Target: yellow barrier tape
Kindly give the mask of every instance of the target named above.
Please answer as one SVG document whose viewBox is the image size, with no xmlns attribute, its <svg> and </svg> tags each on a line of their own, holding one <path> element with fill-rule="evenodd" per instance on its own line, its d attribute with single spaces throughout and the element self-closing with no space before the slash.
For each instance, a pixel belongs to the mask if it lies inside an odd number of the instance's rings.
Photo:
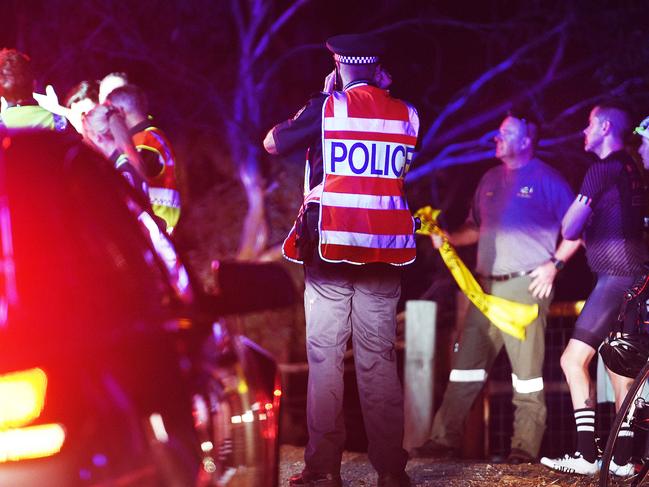
<svg viewBox="0 0 649 487">
<path fill-rule="evenodd" d="M 435 234 L 443 237 L 443 243 L 439 250 L 441 256 L 460 288 L 477 308 L 497 327 L 504 332 L 521 340 L 525 340 L 525 329 L 538 315 L 538 305 L 519 303 L 485 293 L 469 270 L 459 257 L 454 249 L 449 243 L 437 224 L 437 218 L 441 211 L 428 206 L 417 210 L 414 215 L 420 219 L 421 227 L 416 233 L 429 236 Z"/>
</svg>

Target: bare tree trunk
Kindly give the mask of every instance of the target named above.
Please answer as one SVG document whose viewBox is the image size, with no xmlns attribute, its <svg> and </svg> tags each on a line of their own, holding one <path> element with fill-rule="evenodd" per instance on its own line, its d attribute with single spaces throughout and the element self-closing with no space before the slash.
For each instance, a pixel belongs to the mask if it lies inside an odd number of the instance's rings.
<svg viewBox="0 0 649 487">
<path fill-rule="evenodd" d="M 265 216 L 265 207 L 263 182 L 258 169 L 258 160 L 255 160 L 255 156 L 254 151 L 250 151 L 248 158 L 254 160 L 249 160 L 240 167 L 240 178 L 245 190 L 248 203 L 248 207 L 244 221 L 237 258 L 240 260 L 252 260 L 258 257 L 266 247 L 268 236 L 268 228 Z"/>
</svg>

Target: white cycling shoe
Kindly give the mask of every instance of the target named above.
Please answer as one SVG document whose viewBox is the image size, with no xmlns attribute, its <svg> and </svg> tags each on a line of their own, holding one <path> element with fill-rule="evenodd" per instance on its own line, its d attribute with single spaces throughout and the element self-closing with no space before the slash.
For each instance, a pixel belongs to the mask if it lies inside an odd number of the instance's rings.
<svg viewBox="0 0 649 487">
<path fill-rule="evenodd" d="M 626 463 L 628 464 L 622 465 L 617 465 L 612 458 L 609 465 L 609 472 L 614 475 L 620 477 L 629 477 L 635 474 L 635 465 L 631 462 Z"/>
<path fill-rule="evenodd" d="M 599 471 L 600 465 L 597 459 L 593 462 L 590 462 L 583 458 L 580 452 L 575 452 L 573 455 L 567 454 L 561 458 L 551 459 L 547 457 L 542 457 L 540 463 L 552 469 L 563 473 L 585 475 L 594 475 Z"/>
</svg>

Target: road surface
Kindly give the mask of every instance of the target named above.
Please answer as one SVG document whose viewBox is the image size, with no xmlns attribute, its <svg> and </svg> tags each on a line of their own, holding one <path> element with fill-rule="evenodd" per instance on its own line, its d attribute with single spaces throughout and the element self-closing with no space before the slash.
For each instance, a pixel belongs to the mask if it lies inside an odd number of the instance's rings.
<svg viewBox="0 0 649 487">
<path fill-rule="evenodd" d="M 553 472 L 539 464 L 518 466 L 481 463 L 467 461 L 457 462 L 422 459 L 413 459 L 408 463 L 407 471 L 411 478 L 413 487 L 476 487 L 480 486 L 529 487 L 551 486 L 556 487 L 597 487 L 597 477 L 572 476 Z M 344 452 L 341 472 L 344 487 L 367 487 L 376 486 L 376 474 L 372 468 L 365 453 Z M 290 476 L 300 472 L 304 466 L 303 460 L 304 448 L 283 444 L 280 453 L 281 458 L 280 473 L 280 487 L 286 487 Z"/>
</svg>

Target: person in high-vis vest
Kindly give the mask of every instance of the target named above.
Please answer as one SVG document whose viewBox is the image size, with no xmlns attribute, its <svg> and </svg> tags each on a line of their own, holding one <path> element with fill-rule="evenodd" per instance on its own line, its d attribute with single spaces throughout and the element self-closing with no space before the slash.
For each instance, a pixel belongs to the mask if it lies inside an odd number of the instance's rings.
<svg viewBox="0 0 649 487">
<path fill-rule="evenodd" d="M 1 49 L 0 54 L 0 125 L 9 128 L 40 128 L 66 132 L 68 126 L 66 118 L 51 112 L 39 106 L 33 97 L 34 83 L 34 75 L 31 65 L 30 57 L 14 49 Z"/>
<path fill-rule="evenodd" d="M 113 89 L 107 96 L 106 103 L 118 109 L 123 115 L 133 141 L 142 163 L 142 170 L 146 178 L 149 188 L 149 197 L 154 213 L 166 222 L 167 233 L 171 235 L 178 222 L 181 210 L 180 197 L 176 177 L 176 158 L 170 142 L 164 133 L 152 123 L 147 114 L 148 109 L 146 97 L 140 88 L 131 84 Z"/>
<path fill-rule="evenodd" d="M 308 444 L 305 451 L 305 470 L 290 479 L 290 486 L 341 487 L 340 468 L 345 436 L 343 416 L 343 356 L 351 336 L 359 394 L 368 441 L 368 457 L 378 473 L 378 485 L 384 487 L 412 485 L 405 471 L 408 456 L 403 447 L 403 397 L 396 366 L 396 308 L 400 293 L 400 268 L 415 260 L 414 222 L 406 203 L 403 180 L 411 164 L 419 128 L 419 119 L 415 109 L 377 86 L 381 43 L 372 35 L 343 35 L 330 38 L 325 45 L 333 52 L 336 68 L 326 79 L 324 91 L 313 97 L 295 117 L 274 127 L 263 142 L 270 154 L 283 154 L 300 148 L 308 149 L 305 183 L 305 198 L 297 220 L 283 247 L 287 259 L 304 264 L 307 357 L 309 364 L 307 402 Z"/>
<path fill-rule="evenodd" d="M 449 243 L 458 246 L 477 243 L 477 270 L 482 288 L 490 294 L 520 303 L 538 304 L 539 315 L 525 330 L 525 338 L 521 340 L 501 331 L 475 306 L 470 306 L 459 341 L 455 346 L 449 380 L 440 408 L 435 415 L 429 439 L 414 452 L 418 457 L 458 456 L 462 446 L 464 422 L 473 403 L 484 385 L 491 367 L 502 348 L 506 350 L 512 369 L 514 420 L 510 452 L 506 462 L 514 464 L 536 462 L 546 425 L 546 409 L 542 371 L 544 356 L 546 318 L 553 292 L 553 282 L 557 273 L 580 246 L 580 240 L 563 240 L 557 248 L 562 219 L 574 196 L 564 178 L 555 170 L 534 156 L 538 135 L 538 125 L 527 116 L 512 113 L 503 120 L 495 137 L 496 147 L 495 156 L 503 163 L 486 172 L 479 183 L 467 221 L 457 230 L 447 235 Z M 442 243 L 439 237 L 433 236 L 433 244 L 438 248 Z"/>
</svg>

